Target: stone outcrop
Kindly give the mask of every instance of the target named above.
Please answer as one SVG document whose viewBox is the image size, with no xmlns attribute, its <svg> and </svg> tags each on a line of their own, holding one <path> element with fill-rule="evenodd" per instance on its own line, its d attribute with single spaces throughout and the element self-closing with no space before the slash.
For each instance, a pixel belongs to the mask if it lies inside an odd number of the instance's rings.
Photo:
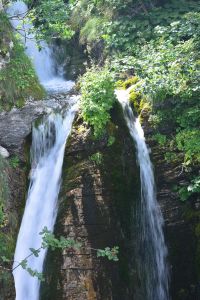
<svg viewBox="0 0 200 300">
<path fill-rule="evenodd" d="M 64 95 L 60 95 L 50 96 L 47 100 L 39 101 L 28 101 L 22 109 L 14 108 L 8 112 L 4 112 L 0 113 L 0 145 L 8 149 L 12 155 L 14 152 L 19 154 L 22 148 L 25 139 L 31 132 L 32 127 L 32 123 L 40 117 L 51 112 L 53 110 L 60 110 L 67 105 L 66 98 L 68 99 L 71 98 L 71 101 L 73 101 L 73 96 Z"/>
<path fill-rule="evenodd" d="M 77 120 L 73 128 L 71 137 L 67 144 L 64 162 L 62 187 L 59 199 L 59 208 L 55 231 L 58 236 L 72 237 L 83 245 L 78 252 L 48 252 L 45 270 L 47 279 L 41 290 L 41 299 L 96 300 L 125 299 L 132 299 L 133 288 L 131 273 L 134 269 L 130 258 L 133 248 L 131 241 L 132 208 L 138 196 L 139 185 L 138 180 L 138 169 L 135 160 L 132 141 L 123 120 L 120 116 L 119 111 L 115 111 L 108 129 L 116 139 L 112 146 L 107 146 L 107 140 L 95 141 L 92 137 L 89 129 L 85 127 L 81 120 Z M 95 249 L 102 249 L 108 246 L 112 247 L 116 245 L 120 246 L 119 262 L 111 262 L 104 258 L 97 258 Z M 96 162 L 94 158 L 96 153 L 100 153 L 101 160 Z"/>
</svg>

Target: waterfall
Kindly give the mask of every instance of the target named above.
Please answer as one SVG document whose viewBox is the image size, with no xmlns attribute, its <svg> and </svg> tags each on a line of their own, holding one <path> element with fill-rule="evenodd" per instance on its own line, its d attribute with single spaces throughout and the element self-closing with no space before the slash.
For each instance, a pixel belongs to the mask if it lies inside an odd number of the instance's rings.
<svg viewBox="0 0 200 300">
<path fill-rule="evenodd" d="M 30 174 L 30 184 L 26 204 L 22 221 L 18 236 L 14 258 L 13 272 L 16 292 L 16 300 L 39 300 L 40 281 L 35 277 L 31 277 L 27 271 L 17 266 L 23 260 L 31 253 L 30 248 L 37 249 L 41 247 L 42 239 L 40 233 L 45 226 L 48 230 L 53 231 L 57 213 L 57 202 L 60 185 L 63 160 L 66 141 L 70 133 L 74 117 L 77 110 L 76 97 L 72 98 L 67 110 L 61 113 L 51 113 L 48 117 L 44 118 L 42 122 L 38 127 L 34 126 L 32 133 L 32 141 L 31 154 L 32 166 Z M 7 9 L 7 13 L 11 18 L 11 24 L 20 34 L 26 53 L 32 61 L 36 72 L 41 83 L 47 91 L 55 93 L 60 93 L 68 91 L 74 84 L 72 81 L 67 81 L 56 75 L 51 50 L 48 45 L 43 41 L 39 42 L 43 49 L 39 51 L 35 38 L 34 33 L 31 33 L 33 26 L 30 21 L 22 23 L 28 9 L 25 3 L 21 1 L 16 1 Z M 42 249 L 38 257 L 30 256 L 28 259 L 28 267 L 42 273 L 46 250 Z"/>
<path fill-rule="evenodd" d="M 137 300 L 141 299 L 144 300 L 169 300 L 169 289 L 168 285 L 169 277 L 166 259 L 167 255 L 167 250 L 164 239 L 163 228 L 163 218 L 156 199 L 154 176 L 148 148 L 145 142 L 144 133 L 139 121 L 139 119 L 134 117 L 132 110 L 129 104 L 129 91 L 117 90 L 116 93 L 118 99 L 122 106 L 125 118 L 128 128 L 136 146 L 137 155 L 137 159 L 140 169 L 141 191 L 141 200 L 136 214 L 137 232 L 136 242 L 137 242 L 136 256 L 137 262 L 137 269 L 140 285 L 140 290 L 137 294 Z"/>
<path fill-rule="evenodd" d="M 41 236 L 39 234 L 45 226 L 52 231 L 54 226 L 57 210 L 57 200 L 59 191 L 65 144 L 67 138 L 70 132 L 75 113 L 77 109 L 77 105 L 74 105 L 66 111 L 64 118 L 59 114 L 50 114 L 47 119 L 42 122 L 39 126 L 33 128 L 32 139 L 32 146 L 31 151 L 32 165 L 30 183 L 25 209 L 17 241 L 14 259 L 14 267 L 27 256 L 30 254 L 29 248 L 38 249 L 41 245 Z M 15 269 L 13 273 L 15 281 L 16 295 L 16 300 L 39 300 L 39 293 L 40 283 L 38 279 L 30 276 L 27 272 L 20 267 Z M 38 257 L 33 256 L 28 259 L 28 265 L 34 270 L 42 272 L 46 251 L 43 249 Z"/>
<path fill-rule="evenodd" d="M 23 19 L 26 15 L 28 8 L 26 4 L 22 1 L 18 1 L 13 3 L 7 10 L 7 14 L 12 17 L 11 22 L 12 25 L 20 34 L 21 39 L 25 47 L 26 54 L 30 57 L 33 63 L 36 72 L 41 83 L 47 91 L 52 92 L 65 92 L 72 88 L 74 84 L 72 81 L 67 81 L 62 78 L 62 76 L 57 76 L 55 70 L 52 58 L 51 50 L 47 44 L 43 41 L 40 42 L 41 50 L 39 50 L 37 43 L 35 39 L 34 33 L 30 32 L 33 26 L 28 19 L 24 24 Z"/>
</svg>

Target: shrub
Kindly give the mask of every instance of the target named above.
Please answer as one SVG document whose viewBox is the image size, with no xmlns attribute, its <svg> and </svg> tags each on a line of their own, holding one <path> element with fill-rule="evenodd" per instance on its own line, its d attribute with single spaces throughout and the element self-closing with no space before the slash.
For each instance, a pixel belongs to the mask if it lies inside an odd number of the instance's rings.
<svg viewBox="0 0 200 300">
<path fill-rule="evenodd" d="M 87 70 L 87 71 L 81 79 L 80 84 L 82 97 L 81 98 L 81 104 L 80 104 L 84 121 L 93 127 L 94 132 L 94 136 L 97 138 L 101 136 L 105 133 L 106 126 L 110 118 L 110 111 L 113 106 L 114 102 L 116 101 L 116 97 L 114 93 L 114 79 L 112 75 L 107 68 L 101 69 L 92 67 L 92 68 Z"/>
</svg>

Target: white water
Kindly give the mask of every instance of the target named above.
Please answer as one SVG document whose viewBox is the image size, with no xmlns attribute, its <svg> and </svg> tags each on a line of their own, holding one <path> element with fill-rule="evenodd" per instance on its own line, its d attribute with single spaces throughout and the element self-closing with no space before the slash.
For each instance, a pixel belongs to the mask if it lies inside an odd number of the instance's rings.
<svg viewBox="0 0 200 300">
<path fill-rule="evenodd" d="M 52 58 L 52 54 L 50 49 L 45 42 L 41 42 L 42 49 L 40 52 L 39 50 L 33 33 L 29 33 L 32 28 L 32 24 L 29 21 L 23 24 L 23 17 L 25 16 L 28 9 L 25 3 L 21 1 L 14 2 L 8 9 L 7 12 L 10 16 L 17 16 L 13 18 L 12 17 L 11 22 L 12 26 L 20 32 L 22 41 L 24 43 L 27 55 L 31 58 L 36 72 L 41 83 L 49 92 L 65 92 L 69 90 L 73 87 L 74 83 L 71 81 L 65 81 L 62 77 L 55 74 L 55 70 Z"/>
<path fill-rule="evenodd" d="M 64 115 L 51 113 L 39 126 L 33 128 L 32 137 L 32 146 L 31 150 L 32 166 L 30 174 L 30 184 L 26 204 L 17 242 L 14 258 L 13 272 L 16 292 L 16 300 L 39 300 L 40 281 L 35 277 L 31 277 L 27 272 L 20 267 L 14 268 L 31 253 L 29 248 L 37 249 L 41 247 L 41 237 L 40 233 L 45 226 L 48 230 L 53 231 L 55 221 L 57 213 L 57 202 L 60 185 L 61 176 L 65 145 L 67 139 L 70 133 L 74 117 L 77 110 L 77 105 L 70 98 L 71 103 Z M 27 55 L 31 58 L 36 72 L 41 83 L 47 91 L 57 93 L 67 92 L 75 84 L 71 81 L 66 81 L 61 77 L 55 75 L 54 65 L 50 48 L 45 42 L 41 42 L 42 50 L 39 51 L 33 34 L 29 32 L 32 28 L 32 24 L 29 22 L 22 26 L 22 20 L 27 11 L 27 7 L 22 1 L 17 1 L 8 8 L 7 13 L 14 18 L 11 19 L 12 26 L 21 33 L 21 38 L 25 46 Z M 28 258 L 28 267 L 41 273 L 42 272 L 46 251 L 42 250 L 38 257 L 32 256 Z M 23 37 L 25 33 L 23 29 L 26 29 L 26 37 Z"/>
<path fill-rule="evenodd" d="M 141 201 L 137 213 L 137 223 L 138 227 L 137 238 L 137 270 L 139 279 L 141 286 L 136 298 L 144 300 L 169 300 L 169 293 L 168 282 L 169 280 L 167 262 L 166 264 L 167 250 L 164 239 L 163 230 L 163 218 L 156 199 L 154 176 L 148 149 L 145 140 L 144 133 L 138 118 L 134 117 L 133 113 L 128 101 L 129 95 L 129 91 L 119 90 L 116 93 L 118 99 L 122 106 L 125 119 L 131 135 L 135 143 L 137 152 L 137 158 L 140 169 L 141 189 Z"/>
<path fill-rule="evenodd" d="M 34 127 L 33 132 L 31 155 L 32 157 L 32 166 L 29 190 L 24 213 L 17 241 L 14 259 L 15 262 L 14 267 L 30 253 L 29 247 L 30 248 L 38 249 L 41 245 L 41 236 L 39 234 L 45 226 L 52 231 L 53 229 L 57 212 L 57 200 L 59 191 L 65 144 L 67 138 L 70 132 L 75 113 L 77 109 L 77 105 L 73 105 L 66 113 L 64 117 L 59 114 L 51 114 L 38 128 Z M 40 283 L 38 279 L 30 276 L 27 272 L 20 267 L 18 267 L 13 273 L 15 282 L 16 292 L 16 300 L 39 300 L 39 293 Z M 42 250 L 39 257 L 32 257 L 28 259 L 28 265 L 34 270 L 42 272 L 46 251 Z"/>
</svg>

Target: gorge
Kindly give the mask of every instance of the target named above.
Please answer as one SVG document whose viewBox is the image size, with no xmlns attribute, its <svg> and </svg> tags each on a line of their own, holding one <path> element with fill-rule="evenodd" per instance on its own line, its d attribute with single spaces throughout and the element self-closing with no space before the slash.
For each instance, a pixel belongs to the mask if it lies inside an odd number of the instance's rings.
<svg viewBox="0 0 200 300">
<path fill-rule="evenodd" d="M 199 212 L 198 121 L 198 88 L 195 50 L 198 44 L 198 14 L 197 1 L 189 1 L 175 18 L 179 21 L 165 24 L 161 17 L 172 8 L 180 11 L 176 1 L 126 1 L 123 5 L 120 0 L 111 8 L 111 3 L 83 3 L 84 1 L 72 1 L 69 5 L 61 0 L 49 2 L 42 0 L 40 4 L 36 3 L 32 7 L 18 1 L 8 8 L 3 1 L 1 20 L 5 21 L 5 11 L 14 29 L 23 36 L 16 41 L 10 26 L 10 33 L 2 26 L 5 37 L 0 40 L 0 48 L 10 55 L 0 52 L 1 67 L 0 120 L 0 218 L 1 225 L 0 242 L 0 300 L 53 300 L 57 299 L 82 300 L 170 300 L 190 300 L 199 299 Z M 146 35 L 148 30 L 142 25 L 147 19 L 152 27 L 151 38 L 139 35 L 132 41 L 137 23 Z M 4 73 L 16 58 L 15 50 L 19 59 L 24 51 L 30 57 L 29 62 L 24 58 L 14 66 L 18 75 Z M 45 228 L 54 232 L 53 241 L 49 240 L 50 246 L 43 249 L 43 238 L 41 233 Z M 129 20 L 134 12 L 133 29 L 129 26 L 124 34 L 120 19 Z M 77 56 L 77 66 L 68 72 L 75 51 Z M 180 61 L 191 52 L 190 67 Z M 131 51 L 124 49 L 126 36 L 130 45 L 134 45 Z M 77 70 L 84 74 L 76 80 L 76 85 L 72 80 Z M 161 20 L 162 27 L 152 25 L 156 18 Z M 71 246 L 61 247 L 60 241 L 70 241 Z M 21 29 L 20 25 L 29 10 L 28 18 Z M 118 22 L 118 39 L 114 35 L 116 22 Z M 46 34 L 47 41 L 38 41 L 38 36 L 44 38 Z M 98 36 L 96 28 L 102 31 L 102 37 Z M 195 32 L 191 38 L 188 27 Z M 193 148 L 185 142 L 191 143 L 194 136 Z M 49 23 L 49 10 L 53 23 Z M 107 27 L 100 27 L 105 23 Z"/>
</svg>

